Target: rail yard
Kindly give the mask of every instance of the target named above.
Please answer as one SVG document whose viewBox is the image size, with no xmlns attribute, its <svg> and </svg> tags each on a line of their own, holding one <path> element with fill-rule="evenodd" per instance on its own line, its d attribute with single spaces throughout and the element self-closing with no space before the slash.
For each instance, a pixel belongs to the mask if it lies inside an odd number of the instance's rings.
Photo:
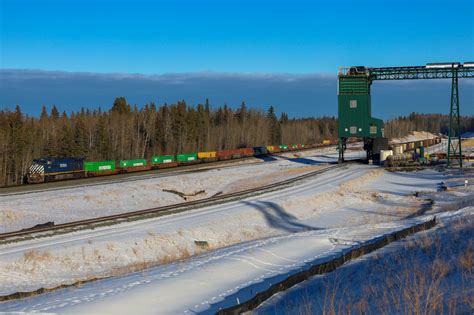
<svg viewBox="0 0 474 315">
<path fill-rule="evenodd" d="M 0 211 L 3 222 L 0 238 L 0 282 L 1 310 L 9 312 L 107 313 L 111 314 L 124 313 L 147 314 L 154 308 L 165 314 L 202 312 L 207 313 L 234 313 L 252 309 L 268 298 L 254 300 L 257 293 L 272 292 L 268 297 L 282 290 L 291 278 L 305 274 L 303 280 L 310 277 L 318 264 L 333 264 L 335 258 L 360 248 L 374 248 L 375 244 L 386 244 L 385 239 L 410 237 L 415 230 L 438 229 L 439 222 L 446 225 L 461 218 L 472 220 L 474 199 L 471 185 L 464 186 L 465 180 L 474 181 L 474 173 L 469 170 L 446 170 L 436 162 L 430 166 L 428 158 L 446 150 L 447 143 L 436 135 L 429 139 L 425 132 L 422 140 L 417 133 L 410 137 L 391 141 L 392 149 L 413 151 L 419 167 L 416 171 L 402 171 L 364 163 L 366 155 L 361 142 L 349 143 L 345 157 L 348 163 L 338 163 L 337 146 L 330 145 L 269 155 L 259 159 L 252 158 L 223 164 L 205 164 L 176 172 L 135 174 L 117 179 L 110 177 L 99 182 L 63 181 L 68 185 L 49 187 L 53 183 L 19 187 L 0 196 Z M 257 311 L 264 314 L 274 302 L 271 298 Z M 290 290 L 284 303 L 296 303 Z M 420 147 L 426 155 L 420 160 Z"/>
</svg>

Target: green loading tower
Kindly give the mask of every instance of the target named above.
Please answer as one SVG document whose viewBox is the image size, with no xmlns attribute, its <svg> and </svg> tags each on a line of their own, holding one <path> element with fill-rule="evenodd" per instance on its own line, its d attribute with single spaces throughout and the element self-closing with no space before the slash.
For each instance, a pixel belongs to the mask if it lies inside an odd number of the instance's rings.
<svg viewBox="0 0 474 315">
<path fill-rule="evenodd" d="M 374 153 L 374 145 L 375 139 L 379 139 L 384 137 L 383 121 L 371 116 L 371 93 L 370 95 L 371 81 L 369 75 L 365 67 L 351 67 L 340 71 L 338 77 L 338 123 L 339 145 L 339 161 L 344 161 L 344 152 L 346 148 L 347 139 L 353 137 L 364 138 L 364 148 L 367 152 L 367 157 L 370 158 Z"/>
</svg>

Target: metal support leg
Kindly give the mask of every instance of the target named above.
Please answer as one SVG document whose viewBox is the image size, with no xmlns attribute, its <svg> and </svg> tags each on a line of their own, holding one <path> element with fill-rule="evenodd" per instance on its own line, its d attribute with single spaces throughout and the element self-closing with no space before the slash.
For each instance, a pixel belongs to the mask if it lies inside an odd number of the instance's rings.
<svg viewBox="0 0 474 315">
<path fill-rule="evenodd" d="M 339 154 L 339 158 L 338 163 L 343 163 L 344 161 L 344 153 L 346 149 L 346 145 L 347 139 L 345 138 L 339 138 L 338 147 Z"/>
<path fill-rule="evenodd" d="M 457 154 L 459 157 L 459 167 L 462 168 L 462 154 L 461 143 L 460 120 L 460 106 L 459 101 L 458 78 L 458 74 L 456 69 L 453 69 L 452 82 L 452 91 L 451 96 L 450 115 L 448 137 L 447 168 L 452 166 L 451 154 L 455 158 Z"/>
<path fill-rule="evenodd" d="M 364 138 L 364 149 L 366 152 L 366 158 L 368 164 L 369 160 L 373 158 L 373 138 Z"/>
</svg>

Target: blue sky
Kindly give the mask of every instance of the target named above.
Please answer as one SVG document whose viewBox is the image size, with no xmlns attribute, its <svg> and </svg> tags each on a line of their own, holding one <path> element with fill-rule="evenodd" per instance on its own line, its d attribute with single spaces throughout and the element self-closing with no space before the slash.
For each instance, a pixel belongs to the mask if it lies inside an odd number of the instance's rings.
<svg viewBox="0 0 474 315">
<path fill-rule="evenodd" d="M 435 1 L 380 1 L 278 1 L 248 1 L 218 0 L 214 1 L 180 0 L 169 1 L 73 0 L 52 1 L 48 0 L 1 0 L 2 68 L 26 68 L 54 70 L 104 72 L 160 73 L 205 71 L 242 72 L 334 73 L 340 65 L 365 65 L 378 66 L 424 64 L 431 61 L 464 60 L 474 55 L 474 0 Z"/>
<path fill-rule="evenodd" d="M 209 96 L 218 105 L 228 102 L 232 106 L 238 106 L 241 100 L 247 100 L 250 106 L 266 107 L 272 105 L 295 116 L 335 113 L 331 108 L 336 107 L 335 75 L 339 66 L 361 65 L 374 66 L 422 65 L 429 62 L 474 60 L 474 0 L 424 1 L 359 0 L 355 1 L 270 1 L 224 0 L 206 1 L 176 0 L 172 1 L 72 0 L 0 0 L 0 69 L 36 69 L 45 70 L 42 81 L 32 80 L 28 71 L 20 84 L 13 79 L 10 72 L 0 72 L 0 107 L 11 108 L 18 104 L 28 107 L 31 114 L 39 112 L 39 106 L 56 104 L 67 110 L 75 110 L 78 106 L 107 108 L 123 90 L 113 77 L 107 77 L 108 98 L 112 98 L 107 104 L 99 91 L 91 91 L 79 86 L 68 86 L 69 94 L 57 91 L 61 84 L 83 83 L 81 73 L 76 81 L 70 79 L 76 72 L 161 74 L 174 73 L 201 73 L 204 78 L 207 72 L 236 74 L 233 81 L 227 79 L 226 95 L 212 89 L 213 80 L 201 79 L 209 84 L 199 94 L 195 82 L 200 76 L 192 75 L 172 94 L 167 92 L 168 83 L 158 86 L 156 82 L 140 95 L 140 85 L 134 90 L 128 90 L 125 96 L 141 105 L 148 101 L 171 102 L 189 98 L 194 103 Z M 374 88 L 374 97 L 383 101 L 385 90 L 391 98 L 388 104 L 401 107 L 387 115 L 407 114 L 415 110 L 447 113 L 446 104 L 449 100 L 449 83 L 444 83 L 447 92 L 446 99 L 436 97 L 429 100 L 423 99 L 423 93 L 437 95 L 440 86 L 424 80 L 405 92 L 393 93 L 405 85 L 395 85 L 395 90 Z M 250 74 L 257 73 L 303 75 L 316 75 L 318 87 L 311 92 L 307 85 L 292 86 L 284 96 L 274 92 L 276 85 L 267 84 L 264 77 L 258 76 L 259 90 L 242 88 L 255 83 Z M 463 84 L 464 101 L 474 105 L 473 84 Z M 322 105 L 316 91 L 326 92 L 327 103 Z M 55 77 L 53 70 L 71 72 L 70 76 Z M 77 95 L 91 92 L 90 97 L 78 103 Z M 328 85 L 318 75 L 327 75 L 332 84 Z M 294 98 L 300 106 L 291 106 Z M 466 105 L 468 113 L 472 114 L 474 110 Z M 96 87 L 105 79 L 98 79 Z M 15 72 L 17 79 L 22 72 Z M 246 85 L 239 84 L 246 80 Z"/>
</svg>

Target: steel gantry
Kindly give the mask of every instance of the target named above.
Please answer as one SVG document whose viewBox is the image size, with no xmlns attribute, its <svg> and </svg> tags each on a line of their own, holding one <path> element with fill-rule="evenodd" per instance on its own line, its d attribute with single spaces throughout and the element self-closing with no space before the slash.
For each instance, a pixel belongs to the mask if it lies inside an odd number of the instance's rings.
<svg viewBox="0 0 474 315">
<path fill-rule="evenodd" d="M 339 155 L 341 162 L 344 158 L 347 137 L 364 137 L 364 143 L 372 143 L 375 138 L 383 136 L 383 124 L 377 119 L 371 117 L 370 85 L 374 80 L 412 80 L 435 79 L 451 79 L 452 81 L 448 143 L 447 164 L 451 166 L 453 157 L 459 158 L 459 166 L 462 167 L 462 156 L 460 126 L 460 109 L 458 83 L 458 78 L 474 78 L 474 62 L 466 62 L 462 64 L 458 62 L 451 62 L 447 63 L 432 63 L 425 66 L 387 67 L 381 67 L 375 68 L 359 66 L 340 69 L 338 76 L 339 114 Z M 360 113 L 358 102 L 361 103 L 363 111 Z M 367 85 L 365 90 L 360 88 Z M 381 130 L 377 131 L 378 126 Z"/>
</svg>

